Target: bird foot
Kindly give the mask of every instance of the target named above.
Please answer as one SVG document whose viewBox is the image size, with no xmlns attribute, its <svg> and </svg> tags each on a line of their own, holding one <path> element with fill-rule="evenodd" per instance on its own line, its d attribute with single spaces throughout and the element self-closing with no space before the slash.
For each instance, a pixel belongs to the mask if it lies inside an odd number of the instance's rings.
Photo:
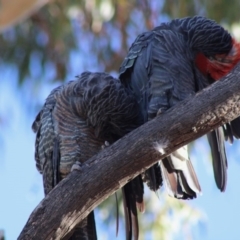
<svg viewBox="0 0 240 240">
<path fill-rule="evenodd" d="M 102 149 L 104 149 L 109 146 L 110 146 L 110 144 L 107 140 L 106 142 L 105 140 L 104 145 L 101 146 Z"/>
<path fill-rule="evenodd" d="M 157 116 L 158 116 L 163 113 L 167 111 L 167 108 L 166 107 L 162 107 L 160 108 L 159 108 L 157 112 Z"/>
<path fill-rule="evenodd" d="M 81 171 L 82 169 L 82 163 L 78 161 L 76 161 L 76 163 L 72 165 L 71 169 L 71 173 L 74 169 L 75 170 Z"/>
<path fill-rule="evenodd" d="M 160 108 L 157 112 L 157 116 L 158 116 L 162 113 L 162 109 Z"/>
</svg>

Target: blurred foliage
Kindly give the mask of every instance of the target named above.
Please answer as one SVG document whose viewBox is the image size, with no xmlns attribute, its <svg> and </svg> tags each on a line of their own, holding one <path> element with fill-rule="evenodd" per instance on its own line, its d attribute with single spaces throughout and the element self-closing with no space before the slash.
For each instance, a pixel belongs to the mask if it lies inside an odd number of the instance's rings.
<svg viewBox="0 0 240 240">
<path fill-rule="evenodd" d="M 73 0 L 69 1 L 63 0 L 58 0 L 50 3 L 42 8 L 20 24 L 5 31 L 0 35 L 0 62 L 15 64 L 19 72 L 19 83 L 21 83 L 27 78 L 37 81 L 43 79 L 50 65 L 55 74 L 52 80 L 58 80 L 63 81 L 66 77 L 66 73 L 71 72 L 71 57 L 73 53 L 79 61 L 79 68 L 84 70 L 88 69 L 103 70 L 108 72 L 117 71 L 130 45 L 138 34 L 157 25 L 162 21 L 172 18 L 181 17 L 198 14 L 205 15 L 220 22 L 223 21 L 228 24 L 239 21 L 240 16 L 238 12 L 240 5 L 239 0 L 233 0 L 230 5 L 227 0 L 215 0 L 211 1 L 201 0 L 177 0 L 161 1 L 133 0 L 129 1 L 123 0 L 119 1 L 109 0 L 89 0 L 81 1 Z M 34 66 L 38 65 L 38 70 L 36 74 Z"/>
<path fill-rule="evenodd" d="M 240 18 L 239 12 L 240 6 L 240 1 L 236 0 L 232 0 L 230 5 L 230 2 L 226 0 L 213 0 L 209 1 L 203 0 L 167 0 L 169 1 L 165 1 L 163 12 L 164 12 L 171 16 L 171 18 L 178 18 L 195 15 L 203 15 L 205 16 L 213 19 L 220 23 L 225 22 L 230 25 L 236 22 L 239 22 Z"/>
<path fill-rule="evenodd" d="M 199 210 L 189 205 L 189 201 L 183 201 L 172 198 L 169 197 L 166 192 L 162 191 L 155 193 L 149 190 L 145 184 L 145 193 L 144 198 L 146 211 L 143 213 L 138 212 L 139 220 L 139 231 L 140 229 L 139 239 L 156 239 L 171 240 L 176 238 L 176 235 L 180 239 L 193 239 L 192 232 L 192 227 L 198 225 L 199 223 L 204 224 L 206 223 L 206 216 Z M 98 208 L 98 213 L 96 219 L 97 222 L 99 217 L 106 225 L 107 229 L 111 229 L 111 232 L 109 236 L 114 236 L 116 227 L 116 209 L 115 196 L 113 195 L 100 204 Z M 123 211 L 123 207 L 121 191 L 120 189 L 117 193 L 118 194 L 119 210 L 120 215 L 119 230 L 119 236 L 120 234 L 124 235 L 126 233 L 123 230 L 125 225 Z"/>
<path fill-rule="evenodd" d="M 67 77 L 71 78 L 85 70 L 114 72 L 118 71 L 119 67 L 125 56 L 129 47 L 139 33 L 152 28 L 164 21 L 174 18 L 189 16 L 198 14 L 206 16 L 226 25 L 231 25 L 240 21 L 239 11 L 240 7 L 240 0 L 232 0 L 230 5 L 228 0 L 213 0 L 209 1 L 203 0 L 155 0 L 151 1 L 143 0 L 85 0 L 80 1 L 74 0 L 56 0 L 49 3 L 21 23 L 6 30 L 0 34 L 0 65 L 9 64 L 18 70 L 18 81 L 20 85 L 30 80 L 38 84 L 44 84 L 48 78 L 52 81 L 64 81 Z M 185 202 L 172 199 L 161 193 L 160 199 L 148 192 L 146 196 L 146 212 L 140 219 L 141 239 L 171 239 L 180 232 L 184 232 L 184 239 L 191 239 L 191 226 L 204 217 L 199 211 L 193 208 Z M 103 220 L 114 228 L 115 205 L 112 197 L 102 203 L 99 209 L 99 214 Z M 27 89 L 31 88 L 35 85 L 30 84 Z"/>
</svg>

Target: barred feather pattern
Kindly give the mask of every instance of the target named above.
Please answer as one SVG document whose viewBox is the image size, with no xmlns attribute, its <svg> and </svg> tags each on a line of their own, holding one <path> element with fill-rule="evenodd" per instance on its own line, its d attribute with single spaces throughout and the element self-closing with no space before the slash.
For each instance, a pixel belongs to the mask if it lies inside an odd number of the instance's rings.
<svg viewBox="0 0 240 240">
<path fill-rule="evenodd" d="M 71 81 L 53 90 L 48 97 L 43 107 L 37 116 L 32 126 L 33 130 L 36 134 L 35 151 L 35 157 L 37 169 L 43 174 L 44 189 L 46 195 L 56 185 L 57 181 L 54 181 L 55 175 L 59 174 L 59 180 L 65 178 L 70 171 L 73 164 L 77 161 L 83 163 L 91 157 L 100 151 L 105 141 L 112 143 L 122 136 L 136 128 L 143 123 L 143 119 L 140 113 L 138 105 L 131 91 L 124 88 L 119 80 L 112 77 L 105 73 L 95 73 L 85 72 L 78 76 L 76 81 Z M 93 229 L 88 227 L 88 219 L 86 219 L 77 226 L 80 231 L 74 233 L 72 239 L 96 239 L 96 233 Z M 94 217 L 92 223 L 95 229 Z M 86 229 L 85 234 L 82 228 Z M 54 154 L 57 150 L 58 154 Z"/>
<path fill-rule="evenodd" d="M 35 156 L 36 166 L 38 170 L 43 176 L 44 191 L 45 195 L 49 193 L 54 186 L 53 181 L 53 166 L 51 161 L 53 153 L 54 140 L 55 136 L 54 131 L 54 123 L 52 114 L 54 107 L 56 103 L 54 96 L 56 92 L 61 90 L 62 87 L 58 87 L 52 91 L 46 100 L 44 106 L 38 114 L 35 120 L 32 125 L 32 130 L 36 133 L 35 148 Z"/>
<path fill-rule="evenodd" d="M 53 112 L 53 116 L 57 123 L 54 130 L 60 139 L 61 158 L 60 167 L 60 171 L 63 175 L 68 173 L 72 165 L 72 159 L 77 159 L 82 163 L 100 151 L 102 145 L 107 141 L 111 143 L 133 129 L 140 125 L 141 121 L 139 114 L 137 103 L 132 95 L 124 89 L 119 81 L 106 74 L 100 73 L 87 73 L 80 75 L 80 80 L 72 82 L 65 88 L 55 96 L 57 103 Z"/>
</svg>

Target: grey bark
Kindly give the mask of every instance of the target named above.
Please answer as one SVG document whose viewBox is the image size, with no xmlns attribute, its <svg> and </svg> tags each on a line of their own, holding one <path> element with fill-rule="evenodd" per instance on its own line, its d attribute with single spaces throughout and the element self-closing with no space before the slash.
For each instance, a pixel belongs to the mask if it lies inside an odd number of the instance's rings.
<svg viewBox="0 0 240 240">
<path fill-rule="evenodd" d="M 40 235 L 42 239 L 62 239 L 78 222 L 84 218 L 99 204 L 118 189 L 122 187 L 130 180 L 178 148 L 194 140 L 225 123 L 232 120 L 240 115 L 240 65 L 238 65 L 228 76 L 219 81 L 190 98 L 185 100 L 162 115 L 159 116 L 132 132 L 90 159 L 83 165 L 81 171 L 73 171 L 67 178 L 63 180 L 43 199 L 30 216 L 18 239 L 38 239 Z M 159 148 L 161 153 L 157 152 L 154 148 Z"/>
</svg>

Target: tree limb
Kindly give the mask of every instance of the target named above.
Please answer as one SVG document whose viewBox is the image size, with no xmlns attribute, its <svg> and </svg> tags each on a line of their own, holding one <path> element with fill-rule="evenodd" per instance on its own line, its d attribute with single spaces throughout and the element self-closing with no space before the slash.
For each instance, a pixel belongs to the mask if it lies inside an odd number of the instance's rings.
<svg viewBox="0 0 240 240">
<path fill-rule="evenodd" d="M 65 179 L 60 182 L 41 202 L 32 213 L 18 239 L 38 239 L 39 235 L 43 239 L 62 239 L 66 234 L 72 230 L 74 226 L 99 204 L 118 189 L 122 187 L 130 180 L 148 168 L 160 159 L 165 157 L 178 148 L 198 138 L 213 129 L 223 124 L 232 120 L 240 115 L 240 64 L 228 76 L 209 87 L 192 97 L 185 100 L 162 115 L 157 117 L 124 137 L 83 164 L 81 171 L 74 171 Z M 161 153 L 157 152 L 155 148 L 159 149 Z"/>
<path fill-rule="evenodd" d="M 12 25 L 16 24 L 22 20 L 27 18 L 28 17 L 34 12 L 36 11 L 44 5 L 50 1 L 46 0 L 20 0 L 16 2 L 17 1 L 11 0 L 2 0 L 1 2 L 0 15 L 0 32 L 3 32 L 4 30 Z"/>
</svg>

